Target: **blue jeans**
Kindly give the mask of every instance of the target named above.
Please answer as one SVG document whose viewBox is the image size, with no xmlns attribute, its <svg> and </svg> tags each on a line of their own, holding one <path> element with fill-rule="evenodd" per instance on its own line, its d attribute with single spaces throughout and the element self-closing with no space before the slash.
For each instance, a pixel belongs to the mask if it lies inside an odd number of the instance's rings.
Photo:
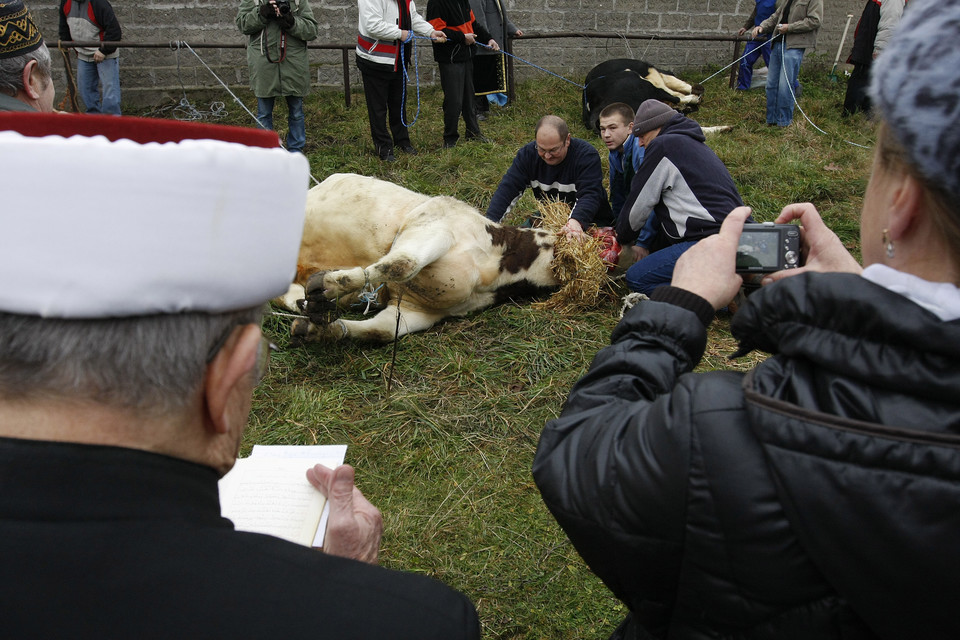
<svg viewBox="0 0 960 640">
<path fill-rule="evenodd" d="M 77 83 L 80 96 L 86 108 L 86 113 L 99 113 L 117 115 L 121 114 L 121 96 L 118 58 L 105 58 L 101 63 L 90 62 L 78 59 L 77 74 Z M 101 95 L 100 86 L 102 86 L 102 100 Z"/>
<path fill-rule="evenodd" d="M 766 90 L 767 105 L 766 110 L 766 120 L 767 124 L 785 127 L 791 124 L 795 105 L 794 94 L 794 88 L 797 84 L 799 72 L 804 53 L 804 49 L 785 49 L 782 37 L 773 44 L 768 71 Z"/>
<path fill-rule="evenodd" d="M 286 149 L 291 152 L 302 152 L 306 142 L 305 119 L 303 109 L 303 98 L 299 96 L 285 96 L 288 109 L 288 132 L 286 140 Z M 261 98 L 257 97 L 258 105 L 257 118 L 262 127 L 273 130 L 273 113 L 275 101 L 274 97 Z"/>
<path fill-rule="evenodd" d="M 753 71 L 753 66 L 762 55 L 765 64 L 770 67 L 770 54 L 771 48 L 768 40 L 758 38 L 746 43 L 744 51 L 744 56 L 740 61 L 738 77 L 737 90 L 749 90 L 751 87 Z"/>
<path fill-rule="evenodd" d="M 657 287 L 670 284 L 675 264 L 681 254 L 694 245 L 697 241 L 685 241 L 661 249 L 636 262 L 628 268 L 625 274 L 625 278 L 629 288 L 633 291 L 639 292 L 649 296 Z"/>
</svg>

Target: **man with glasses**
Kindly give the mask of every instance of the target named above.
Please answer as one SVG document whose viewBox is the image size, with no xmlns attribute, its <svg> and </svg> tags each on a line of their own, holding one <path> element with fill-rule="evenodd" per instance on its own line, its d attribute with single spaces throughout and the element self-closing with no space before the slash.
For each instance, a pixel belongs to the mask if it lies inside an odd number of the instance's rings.
<svg viewBox="0 0 960 640">
<path fill-rule="evenodd" d="M 220 513 L 217 481 L 235 464 L 255 388 L 270 352 L 260 333 L 263 303 L 286 290 L 295 272 L 308 189 L 308 162 L 302 155 L 284 152 L 274 131 L 119 117 L 106 126 L 100 117 L 0 112 L 0 156 L 8 158 L 6 208 L 21 215 L 0 216 L 0 237 L 11 239 L 0 254 L 0 543 L 4 571 L 0 583 L 4 637 L 265 638 L 475 639 L 480 635 L 476 612 L 468 599 L 430 578 L 375 567 L 382 526 L 380 514 L 355 487 L 352 467 L 310 467 L 305 478 L 328 498 L 331 509 L 323 553 L 269 536 L 238 531 Z M 106 202 L 84 187 L 87 177 L 69 169 L 81 162 L 114 166 L 115 194 Z M 58 175 L 58 189 L 44 188 L 49 174 Z"/>
<path fill-rule="evenodd" d="M 540 119 L 535 130 L 535 139 L 519 150 L 511 166 L 502 179 L 486 211 L 486 218 L 499 222 L 511 211 L 526 189 L 531 188 L 537 200 L 559 200 L 571 205 L 571 216 L 563 230 L 568 235 L 581 235 L 590 225 L 607 226 L 612 222 L 611 210 L 603 184 L 603 177 L 599 153 L 589 142 L 571 137 L 566 122 L 560 117 L 548 115 Z M 539 221 L 529 218 L 526 225 Z"/>
</svg>

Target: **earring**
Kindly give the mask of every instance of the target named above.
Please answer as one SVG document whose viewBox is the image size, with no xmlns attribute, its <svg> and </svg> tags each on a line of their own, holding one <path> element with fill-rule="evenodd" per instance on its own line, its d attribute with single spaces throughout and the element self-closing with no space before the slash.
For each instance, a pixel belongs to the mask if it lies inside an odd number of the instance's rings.
<svg viewBox="0 0 960 640">
<path fill-rule="evenodd" d="M 888 234 L 888 229 L 884 229 L 882 235 L 882 242 L 885 247 L 887 258 L 892 259 L 895 255 L 895 250 L 893 241 L 889 239 Z"/>
</svg>

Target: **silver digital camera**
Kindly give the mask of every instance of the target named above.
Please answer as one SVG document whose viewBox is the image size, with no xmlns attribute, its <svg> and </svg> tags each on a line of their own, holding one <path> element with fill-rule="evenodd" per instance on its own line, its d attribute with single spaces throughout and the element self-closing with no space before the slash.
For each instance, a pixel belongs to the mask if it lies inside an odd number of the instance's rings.
<svg viewBox="0 0 960 640">
<path fill-rule="evenodd" d="M 736 255 L 736 272 L 741 273 L 769 273 L 798 267 L 802 265 L 800 227 L 792 224 L 776 224 L 772 222 L 748 223 L 744 225 Z"/>
</svg>

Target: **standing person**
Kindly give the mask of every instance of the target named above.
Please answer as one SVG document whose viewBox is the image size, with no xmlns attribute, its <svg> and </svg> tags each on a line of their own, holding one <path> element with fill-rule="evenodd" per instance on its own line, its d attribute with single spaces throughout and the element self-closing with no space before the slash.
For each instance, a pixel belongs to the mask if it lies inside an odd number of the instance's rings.
<svg viewBox="0 0 960 640">
<path fill-rule="evenodd" d="M 807 48 L 814 49 L 823 14 L 823 0 L 777 0 L 777 5 L 772 15 L 750 31 L 752 37 L 756 38 L 761 34 L 770 34 L 772 45 L 766 88 L 766 121 L 768 125 L 785 127 L 792 123 L 795 104 L 795 96 L 802 59 Z"/>
<path fill-rule="evenodd" d="M 750 90 L 752 83 L 753 67 L 761 55 L 769 71 L 771 49 L 768 37 L 758 37 L 748 41 L 744 48 L 744 56 L 741 60 L 738 69 L 738 79 L 736 89 L 743 91 Z M 776 0 L 756 0 L 752 13 L 738 32 L 738 36 L 742 36 L 748 31 L 759 25 L 773 14 Z"/>
<path fill-rule="evenodd" d="M 87 113 L 99 113 L 121 115 L 121 92 L 119 72 L 119 51 L 117 46 L 102 44 L 98 47 L 77 47 L 77 85 Z M 88 41 L 119 42 L 122 37 L 121 28 L 111 5 L 107 0 L 60 0 L 59 25 L 59 38 L 65 41 Z"/>
<path fill-rule="evenodd" d="M 657 287 L 669 284 L 678 258 L 701 239 L 717 233 L 726 215 L 734 208 L 742 205 L 742 200 L 731 175 L 722 161 L 706 143 L 700 125 L 657 100 L 651 99 L 643 102 L 638 109 L 633 126 L 633 133 L 645 149 L 644 160 L 633 179 L 630 191 L 617 222 L 617 238 L 623 244 L 633 243 L 632 250 L 635 261 L 627 270 L 625 278 L 630 289 L 650 296 Z M 646 228 L 652 211 L 657 220 L 655 229 Z"/>
<path fill-rule="evenodd" d="M 0 111 L 31 111 L 52 112 L 55 91 L 51 75 L 51 62 L 50 55 L 39 30 L 21 0 L 1 0 L 0 5 Z"/>
<path fill-rule="evenodd" d="M 806 266 L 777 273 L 736 312 L 730 327 L 743 355 L 756 348 L 772 354 L 749 372 L 693 372 L 705 351 L 707 324 L 740 289 L 734 261 L 747 208 L 732 211 L 719 234 L 704 240 L 679 259 L 672 283 L 626 312 L 611 341 L 572 390 L 559 418 L 545 425 L 532 469 L 544 500 L 586 562 L 631 610 L 616 638 L 646 638 L 954 639 L 960 636 L 955 608 L 960 574 L 960 466 L 956 452 L 960 437 L 960 124 L 960 48 L 943 46 L 960 40 L 960 0 L 912 0 L 900 26 L 875 64 L 871 92 L 881 123 L 861 215 L 862 269 L 810 203 L 786 205 L 776 222 L 801 221 Z"/>
<path fill-rule="evenodd" d="M 507 80 L 504 56 L 500 53 L 488 49 L 480 48 L 473 60 L 473 75 L 475 94 L 475 104 L 479 120 L 484 120 L 489 110 L 491 99 L 496 101 L 500 107 L 507 103 L 506 86 Z M 505 47 L 509 36 L 521 37 L 524 33 L 508 19 L 501 0 L 470 0 L 470 5 L 478 24 L 482 25 L 498 43 Z"/>
<path fill-rule="evenodd" d="M 843 109 L 843 115 L 848 116 L 860 111 L 869 112 L 871 104 L 868 91 L 870 80 L 870 70 L 873 62 L 886 45 L 900 20 L 904 9 L 904 0 L 867 0 L 865 7 L 856 27 L 853 46 L 847 62 L 855 65 L 852 74 L 848 80 Z"/>
<path fill-rule="evenodd" d="M 302 153 L 306 142 L 306 132 L 303 99 L 310 91 L 311 79 L 307 43 L 317 37 L 318 27 L 308 0 L 242 0 L 235 22 L 241 32 L 248 36 L 247 55 L 251 89 L 257 98 L 257 118 L 262 128 L 274 130 L 273 112 L 276 98 L 284 97 L 288 110 L 288 129 L 286 144 L 288 151 Z"/>
<path fill-rule="evenodd" d="M 239 531 L 221 514 L 217 481 L 234 466 L 249 415 L 253 391 L 265 372 L 270 349 L 259 328 L 265 302 L 286 290 L 296 270 L 309 178 L 306 158 L 280 150 L 277 134 L 266 130 L 125 117 L 107 126 L 100 117 L 0 113 L 0 153 L 9 185 L 0 222 L 0 237 L 17 239 L 0 250 L 0 482 L 0 603 L 4 638 L 245 638 L 393 640 L 477 640 L 480 624 L 468 598 L 428 577 L 376 567 L 382 531 L 382 515 L 355 486 L 352 466 L 306 468 L 306 479 L 331 503 L 323 552 L 267 535 Z M 90 187 L 90 175 L 74 170 L 81 165 L 110 167 L 111 196 Z M 48 175 L 57 175 L 58 189 L 49 189 Z"/>
<path fill-rule="evenodd" d="M 443 106 L 444 119 L 443 148 L 455 147 L 459 138 L 458 125 L 462 114 L 464 122 L 466 139 L 485 140 L 480 131 L 474 101 L 473 70 L 472 58 L 475 54 L 476 42 L 484 42 L 494 51 L 499 51 L 499 46 L 485 27 L 477 22 L 467 0 L 429 0 L 427 6 L 427 19 L 435 29 L 443 32 L 446 37 L 444 43 L 433 43 L 434 57 L 439 67 L 441 84 L 444 95 Z"/>
<path fill-rule="evenodd" d="M 404 65 L 409 66 L 411 60 L 413 33 L 441 42 L 445 40 L 444 33 L 435 30 L 418 14 L 414 0 L 358 0 L 358 43 L 356 49 L 356 62 L 362 78 L 372 138 L 376 152 L 382 161 L 395 162 L 394 148 L 398 148 L 411 156 L 417 153 L 411 142 L 405 120 L 405 92 Z M 389 119 L 389 132 L 386 124 Z"/>
<path fill-rule="evenodd" d="M 501 180 L 487 208 L 486 217 L 499 223 L 512 209 L 527 188 L 531 188 L 537 200 L 559 200 L 571 206 L 571 216 L 562 230 L 568 234 L 580 234 L 592 224 L 602 227 L 611 225 L 610 207 L 602 181 L 602 169 L 599 154 L 593 145 L 583 140 L 571 137 L 566 122 L 558 116 L 546 115 L 539 120 L 535 129 L 535 140 L 522 147 L 517 153 L 510 168 Z"/>
</svg>

